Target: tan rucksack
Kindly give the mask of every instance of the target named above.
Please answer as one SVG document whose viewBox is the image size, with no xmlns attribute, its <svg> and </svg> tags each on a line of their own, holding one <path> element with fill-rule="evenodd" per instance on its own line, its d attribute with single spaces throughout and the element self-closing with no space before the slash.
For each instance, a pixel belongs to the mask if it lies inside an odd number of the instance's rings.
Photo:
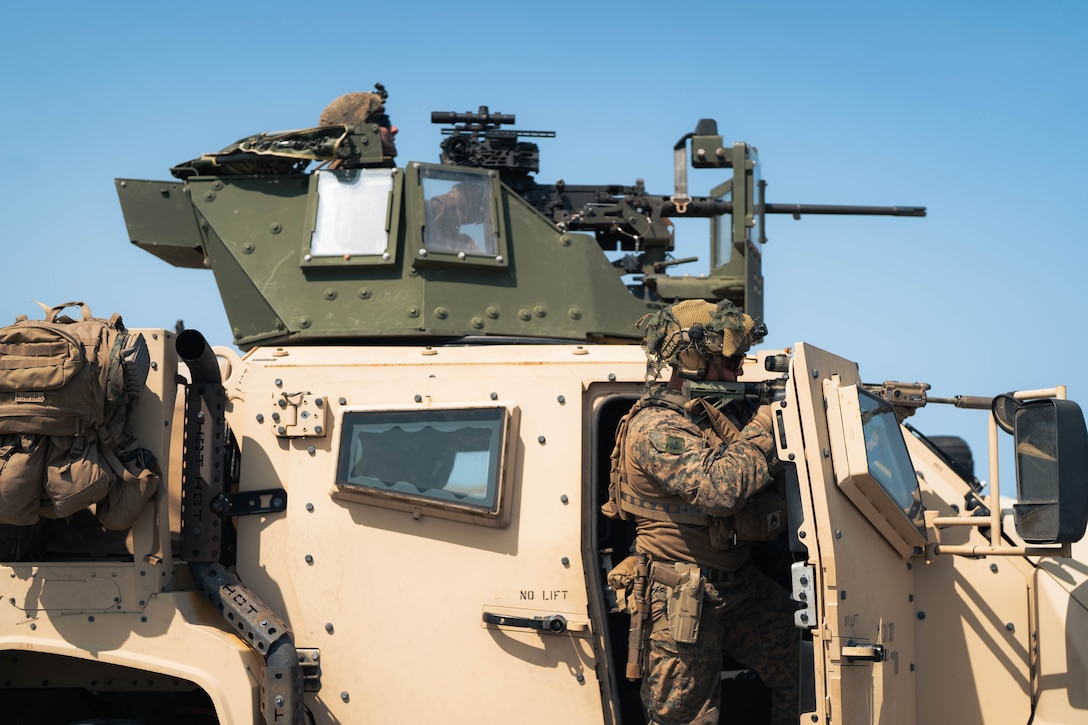
<svg viewBox="0 0 1088 725">
<path fill-rule="evenodd" d="M 108 320 L 93 317 L 84 302 L 74 302 L 47 308 L 45 320 L 30 320 L 21 315 L 14 324 L 0 329 L 0 524 L 31 525 L 42 515 L 52 518 L 67 517 L 94 503 L 97 517 L 106 529 L 128 528 L 157 487 L 158 476 L 152 455 L 139 447 L 125 424 L 145 383 L 151 361 L 143 335 L 129 333 L 116 313 Z M 79 307 L 80 320 L 59 314 L 67 307 Z"/>
</svg>

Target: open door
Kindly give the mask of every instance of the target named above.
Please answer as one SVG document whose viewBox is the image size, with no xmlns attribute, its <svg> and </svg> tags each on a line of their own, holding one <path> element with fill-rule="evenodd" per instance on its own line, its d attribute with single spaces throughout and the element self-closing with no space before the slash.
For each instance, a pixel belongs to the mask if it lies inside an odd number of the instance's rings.
<svg viewBox="0 0 1088 725">
<path fill-rule="evenodd" d="M 802 721 L 845 723 L 915 722 L 915 625 L 913 558 L 926 544 L 917 480 L 893 411 L 890 405 L 860 390 L 857 364 L 805 344 L 798 344 L 790 372 L 791 389 L 778 420 L 781 458 L 795 464 L 803 516 L 796 534 L 808 549 L 808 561 L 797 576 L 806 580 L 804 618 L 813 642 L 813 712 L 802 715 Z"/>
<path fill-rule="evenodd" d="M 588 505 L 585 514 L 586 548 L 584 552 L 586 571 L 596 574 L 588 584 L 598 658 L 606 722 L 615 725 L 643 725 L 647 722 L 639 693 L 641 681 L 626 678 L 630 617 L 616 610 L 615 594 L 608 588 L 607 573 L 629 554 L 634 540 L 634 523 L 610 519 L 601 514 L 600 507 L 607 500 L 611 453 L 614 447 L 617 424 L 642 393 L 642 385 L 590 385 L 584 409 L 587 415 L 586 480 L 592 491 L 584 497 Z M 770 693 L 755 673 L 724 656 L 722 663 L 724 713 L 732 725 L 766 725 L 770 720 Z M 793 562 L 804 548 L 793 532 L 792 520 L 799 518 L 801 510 L 793 464 L 784 466 L 783 474 L 792 523 L 778 540 L 755 545 L 752 560 L 765 573 L 789 591 L 793 586 Z M 803 703 L 813 700 L 811 638 L 806 627 L 799 630 L 801 642 L 801 690 Z"/>
</svg>

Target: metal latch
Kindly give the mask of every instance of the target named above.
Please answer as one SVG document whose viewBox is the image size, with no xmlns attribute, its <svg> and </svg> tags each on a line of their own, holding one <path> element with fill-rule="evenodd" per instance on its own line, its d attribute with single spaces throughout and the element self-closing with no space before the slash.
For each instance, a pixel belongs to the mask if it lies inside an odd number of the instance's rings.
<svg viewBox="0 0 1088 725">
<path fill-rule="evenodd" d="M 484 611 L 483 621 L 488 624 L 525 628 L 544 631 L 554 634 L 561 634 L 567 630 L 567 621 L 565 617 L 559 614 L 529 618 L 495 614 Z"/>
<path fill-rule="evenodd" d="M 842 656 L 850 660 L 865 660 L 879 662 L 884 661 L 884 647 L 880 644 L 860 644 L 851 642 L 841 648 Z"/>
<path fill-rule="evenodd" d="M 802 562 L 796 562 L 791 567 L 792 592 L 791 598 L 802 606 L 795 614 L 795 626 L 801 629 L 810 629 L 816 626 L 817 620 L 815 609 L 814 568 L 806 565 Z"/>
<path fill-rule="evenodd" d="M 228 517 L 282 512 L 286 510 L 287 494 L 285 490 L 281 488 L 217 494 L 211 501 L 209 507 L 213 512 L 222 517 Z"/>
<path fill-rule="evenodd" d="M 320 651 L 316 648 L 296 648 L 296 652 L 302 672 L 303 686 L 303 690 L 307 692 L 318 692 L 321 688 L 321 682 Z"/>
<path fill-rule="evenodd" d="M 273 396 L 275 409 L 271 415 L 273 422 L 273 431 L 277 437 L 286 438 L 309 437 L 325 437 L 328 429 L 326 399 L 322 396 L 314 396 L 308 390 L 294 393 L 281 393 Z"/>
</svg>

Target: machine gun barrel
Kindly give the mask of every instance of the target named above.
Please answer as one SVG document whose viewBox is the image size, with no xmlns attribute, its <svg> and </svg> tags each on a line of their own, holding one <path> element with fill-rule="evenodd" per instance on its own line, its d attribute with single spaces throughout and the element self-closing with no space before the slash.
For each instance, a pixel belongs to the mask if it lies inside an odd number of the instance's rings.
<svg viewBox="0 0 1088 725">
<path fill-rule="evenodd" d="M 780 214 L 790 214 L 797 217 L 803 214 L 827 214 L 850 215 L 894 216 L 926 217 L 926 207 L 906 206 L 877 206 L 831 205 L 771 203 L 764 203 L 764 209 L 765 213 Z"/>
<path fill-rule="evenodd" d="M 779 203 L 764 203 L 763 208 L 767 214 L 790 214 L 796 217 L 806 214 L 829 215 L 857 215 L 926 217 L 926 207 L 906 206 L 878 206 L 832 205 Z M 711 217 L 733 213 L 733 202 L 704 197 L 696 197 L 687 202 L 685 209 L 682 213 L 676 204 L 666 197 L 662 209 L 662 215 L 669 217 Z"/>
</svg>

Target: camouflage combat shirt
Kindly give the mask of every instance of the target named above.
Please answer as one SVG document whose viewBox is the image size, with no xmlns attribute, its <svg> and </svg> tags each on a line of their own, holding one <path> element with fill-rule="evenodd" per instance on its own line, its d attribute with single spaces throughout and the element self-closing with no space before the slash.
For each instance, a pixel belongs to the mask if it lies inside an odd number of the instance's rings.
<svg viewBox="0 0 1088 725">
<path fill-rule="evenodd" d="M 775 446 L 772 435 L 754 422 L 746 425 L 731 443 L 723 443 L 707 422 L 699 426 L 683 408 L 688 401 L 687 396 L 658 384 L 643 396 L 643 407 L 630 419 L 624 452 L 627 482 L 631 495 L 654 504 L 691 506 L 710 517 L 730 517 L 742 508 L 749 498 L 770 484 L 769 460 L 775 456 Z M 702 566 L 729 571 L 737 569 L 749 559 L 750 546 L 712 545 L 711 525 L 652 520 L 636 515 L 636 549 L 659 559 L 694 562 Z"/>
</svg>

